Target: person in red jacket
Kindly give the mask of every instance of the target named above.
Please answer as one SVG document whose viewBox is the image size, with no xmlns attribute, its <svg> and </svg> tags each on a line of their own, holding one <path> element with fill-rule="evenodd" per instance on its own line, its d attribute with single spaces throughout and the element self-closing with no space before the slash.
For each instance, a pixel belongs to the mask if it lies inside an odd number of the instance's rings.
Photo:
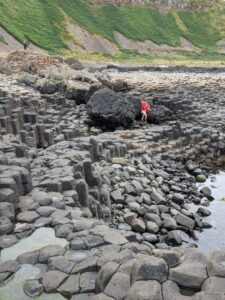
<svg viewBox="0 0 225 300">
<path fill-rule="evenodd" d="M 150 105 L 145 101 L 142 101 L 141 104 L 141 112 L 142 116 L 141 121 L 146 123 L 147 121 L 147 113 L 150 109 Z"/>
</svg>

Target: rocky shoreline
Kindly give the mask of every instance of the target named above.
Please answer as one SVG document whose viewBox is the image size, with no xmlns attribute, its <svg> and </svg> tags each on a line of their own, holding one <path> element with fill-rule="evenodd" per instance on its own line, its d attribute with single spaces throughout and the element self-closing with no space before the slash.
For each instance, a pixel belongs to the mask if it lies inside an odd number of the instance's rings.
<svg viewBox="0 0 225 300">
<path fill-rule="evenodd" d="M 0 74 L 0 244 L 1 251 L 0 278 L 0 296 L 23 264 L 30 264 L 40 269 L 40 273 L 34 278 L 27 278 L 23 287 L 25 294 L 30 297 L 40 295 L 44 300 L 48 293 L 59 293 L 63 297 L 75 300 L 96 299 L 158 299 L 170 300 L 184 299 L 224 299 L 225 252 L 222 248 L 212 252 L 204 253 L 196 249 L 196 231 L 208 230 L 212 225 L 203 218 L 211 214 L 207 207 L 213 199 L 209 187 L 197 189 L 196 182 L 204 182 L 211 170 L 212 162 L 225 154 L 224 129 L 225 76 L 223 72 L 199 69 L 197 73 L 157 70 L 122 70 L 84 68 L 75 61 L 64 62 L 56 57 L 53 64 L 40 70 L 10 74 Z M 46 228 L 54 230 L 55 236 L 65 242 L 63 246 L 54 242 L 32 250 L 32 236 L 43 229 L 43 240 Z M 151 123 L 144 126 L 137 120 L 139 112 L 135 109 L 142 98 L 150 100 L 154 110 L 147 120 Z M 31 241 L 26 252 L 18 250 L 16 257 L 6 256 L 8 251 L 30 237 Z M 92 111 L 103 94 L 106 100 L 99 107 L 97 120 Z M 118 119 L 113 128 L 109 128 L 109 106 L 113 120 Z M 201 205 L 196 213 L 190 212 L 189 203 Z M 127 129 L 127 117 L 127 113 L 132 121 Z M 108 99 L 108 107 L 103 107 Z M 109 105 L 118 101 L 119 105 Z"/>
</svg>

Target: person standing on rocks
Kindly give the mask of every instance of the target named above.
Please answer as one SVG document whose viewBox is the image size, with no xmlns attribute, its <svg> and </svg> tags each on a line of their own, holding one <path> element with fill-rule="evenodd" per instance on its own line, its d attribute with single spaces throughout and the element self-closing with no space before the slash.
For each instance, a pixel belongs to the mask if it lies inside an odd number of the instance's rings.
<svg viewBox="0 0 225 300">
<path fill-rule="evenodd" d="M 147 123 L 147 113 L 150 109 L 150 105 L 145 101 L 142 101 L 141 104 L 141 112 L 142 116 L 141 121 Z"/>
</svg>

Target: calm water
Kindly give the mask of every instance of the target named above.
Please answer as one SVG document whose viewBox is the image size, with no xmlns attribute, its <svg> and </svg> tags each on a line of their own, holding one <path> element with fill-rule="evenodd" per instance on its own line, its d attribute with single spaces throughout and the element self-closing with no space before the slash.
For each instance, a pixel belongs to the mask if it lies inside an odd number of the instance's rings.
<svg viewBox="0 0 225 300">
<path fill-rule="evenodd" d="M 16 273 L 13 279 L 10 281 L 5 285 L 0 287 L 0 300 L 27 300 L 31 299 L 40 300 L 63 300 L 67 299 L 65 298 L 59 294 L 46 294 L 44 293 L 37 297 L 32 298 L 25 295 L 23 291 L 23 286 L 26 280 L 29 279 L 33 279 L 40 273 L 40 269 L 34 266 L 27 264 L 26 265 L 22 265 L 20 269 Z"/>
<path fill-rule="evenodd" d="M 24 253 L 39 249 L 48 245 L 59 245 L 64 247 L 64 246 L 68 244 L 68 241 L 64 239 L 58 238 L 55 235 L 55 231 L 51 228 L 43 228 L 45 227 L 37 229 L 31 236 L 30 236 L 26 238 L 22 239 L 16 244 L 8 248 L 6 248 L 1 251 L 0 262 L 3 261 L 9 260 L 14 260 L 20 255 Z"/>
<path fill-rule="evenodd" d="M 210 206 L 206 207 L 207 209 L 211 211 L 211 215 L 203 219 L 210 222 L 214 226 L 210 229 L 206 229 L 202 232 L 198 234 L 199 241 L 197 242 L 199 249 L 204 250 L 208 250 L 225 249 L 225 201 L 220 200 L 225 197 L 225 172 L 219 172 L 218 174 L 214 174 L 208 178 L 206 182 L 198 185 L 199 189 L 205 186 L 209 187 L 212 191 L 212 195 L 215 199 L 214 201 L 210 202 Z M 195 205 L 195 209 L 197 210 L 199 206 Z"/>
</svg>

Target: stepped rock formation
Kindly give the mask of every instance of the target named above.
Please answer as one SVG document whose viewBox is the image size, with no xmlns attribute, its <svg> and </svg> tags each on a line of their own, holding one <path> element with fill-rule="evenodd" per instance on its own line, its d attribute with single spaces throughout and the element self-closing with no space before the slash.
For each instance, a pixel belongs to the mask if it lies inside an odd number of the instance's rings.
<svg viewBox="0 0 225 300">
<path fill-rule="evenodd" d="M 198 250 L 197 233 L 213 226 L 205 217 L 211 215 L 209 203 L 213 200 L 210 188 L 197 189 L 196 180 L 204 181 L 208 175 L 211 163 L 218 158 L 222 159 L 225 153 L 224 131 L 225 69 L 183 68 L 170 67 L 162 68 L 130 66 L 98 66 L 75 70 L 62 61 L 56 66 L 53 59 L 53 66 L 48 66 L 20 73 L 0 74 L 0 268 L 0 295 L 5 299 L 10 291 L 19 299 L 24 299 L 24 293 L 30 297 L 40 295 L 47 300 L 50 292 L 60 299 L 127 300 L 140 299 L 178 300 L 187 298 L 185 293 L 189 292 L 188 299 L 197 300 L 217 299 L 224 300 L 225 294 L 224 286 L 225 274 L 224 260 L 225 254 L 224 249 L 206 252 Z M 76 86 L 86 83 L 93 87 L 115 89 L 117 93 L 107 90 L 107 94 L 133 104 L 143 98 L 153 103 L 153 107 L 170 113 L 170 119 L 161 114 L 157 125 L 149 124 L 143 126 L 137 119 L 128 130 L 122 127 L 113 131 L 94 125 L 88 114 L 87 107 L 79 93 L 71 99 L 67 98 L 67 81 Z M 189 210 L 190 204 L 200 205 L 196 211 Z M 37 276 L 29 276 L 29 268 L 37 272 Z M 27 273 L 24 280 L 21 275 L 21 271 Z M 21 64 L 14 65 L 17 73 Z M 100 101 L 101 90 L 96 92 Z"/>
</svg>

